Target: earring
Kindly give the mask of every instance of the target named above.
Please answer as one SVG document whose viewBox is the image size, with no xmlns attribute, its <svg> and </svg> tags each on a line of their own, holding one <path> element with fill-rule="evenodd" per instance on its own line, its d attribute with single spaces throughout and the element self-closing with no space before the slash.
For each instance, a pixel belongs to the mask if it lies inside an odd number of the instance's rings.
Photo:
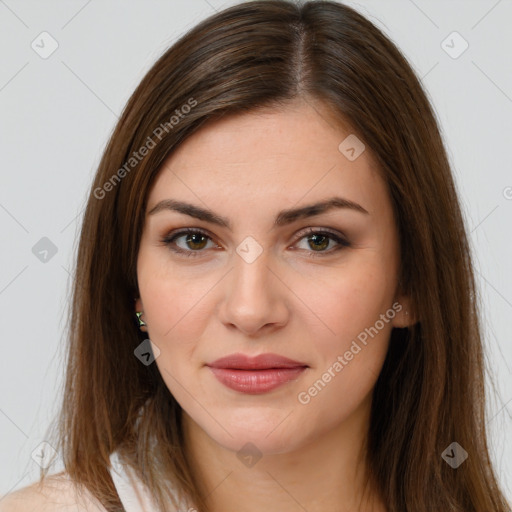
<svg viewBox="0 0 512 512">
<path fill-rule="evenodd" d="M 147 331 L 146 327 L 147 325 L 141 317 L 143 315 L 143 311 L 141 311 L 135 313 L 138 321 L 140 330 L 145 332 L 146 331 Z"/>
</svg>

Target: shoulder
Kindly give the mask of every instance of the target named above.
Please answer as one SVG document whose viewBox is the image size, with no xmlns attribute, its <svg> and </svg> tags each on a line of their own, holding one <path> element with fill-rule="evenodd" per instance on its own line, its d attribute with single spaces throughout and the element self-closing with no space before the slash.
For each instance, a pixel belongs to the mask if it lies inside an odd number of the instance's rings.
<svg viewBox="0 0 512 512">
<path fill-rule="evenodd" d="M 0 512 L 31 512 L 35 511 L 42 512 L 106 512 L 106 510 L 90 492 L 78 492 L 70 478 L 63 473 L 46 477 L 42 483 L 37 482 L 0 497 Z"/>
</svg>

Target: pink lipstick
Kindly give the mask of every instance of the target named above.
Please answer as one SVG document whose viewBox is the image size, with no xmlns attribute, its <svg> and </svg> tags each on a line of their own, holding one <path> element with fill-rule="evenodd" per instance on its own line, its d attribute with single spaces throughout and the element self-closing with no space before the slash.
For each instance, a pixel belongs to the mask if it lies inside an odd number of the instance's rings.
<svg viewBox="0 0 512 512">
<path fill-rule="evenodd" d="M 211 363 L 207 364 L 216 378 L 223 384 L 233 390 L 249 394 L 259 394 L 268 392 L 290 381 L 296 380 L 309 365 L 275 354 L 269 353 L 259 355 L 255 357 L 250 357 L 240 353 L 236 353 L 216 360 Z"/>
</svg>

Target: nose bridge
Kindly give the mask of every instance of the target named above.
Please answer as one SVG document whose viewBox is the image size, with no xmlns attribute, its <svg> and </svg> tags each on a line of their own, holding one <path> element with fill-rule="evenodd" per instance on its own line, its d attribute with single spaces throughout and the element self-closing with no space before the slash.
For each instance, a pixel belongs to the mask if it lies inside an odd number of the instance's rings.
<svg viewBox="0 0 512 512">
<path fill-rule="evenodd" d="M 271 269 L 272 264 L 270 251 L 266 250 L 256 241 L 247 237 L 236 249 L 232 263 L 233 269 L 228 278 L 222 309 L 222 320 L 226 323 L 232 324 L 247 333 L 255 332 L 261 327 L 268 324 L 281 324 L 286 320 L 287 310 L 283 294 L 284 290 Z"/>
</svg>

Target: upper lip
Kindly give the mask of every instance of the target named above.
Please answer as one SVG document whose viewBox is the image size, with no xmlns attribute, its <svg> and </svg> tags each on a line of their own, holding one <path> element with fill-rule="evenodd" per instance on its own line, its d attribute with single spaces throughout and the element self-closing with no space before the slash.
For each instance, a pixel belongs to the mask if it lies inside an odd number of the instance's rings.
<svg viewBox="0 0 512 512">
<path fill-rule="evenodd" d="M 276 368 L 289 368 L 304 367 L 309 366 L 304 363 L 293 360 L 277 354 L 269 353 L 262 354 L 252 357 L 240 353 L 236 353 L 217 359 L 211 363 L 207 363 L 207 366 L 214 368 L 252 370 L 258 370 Z"/>
</svg>

